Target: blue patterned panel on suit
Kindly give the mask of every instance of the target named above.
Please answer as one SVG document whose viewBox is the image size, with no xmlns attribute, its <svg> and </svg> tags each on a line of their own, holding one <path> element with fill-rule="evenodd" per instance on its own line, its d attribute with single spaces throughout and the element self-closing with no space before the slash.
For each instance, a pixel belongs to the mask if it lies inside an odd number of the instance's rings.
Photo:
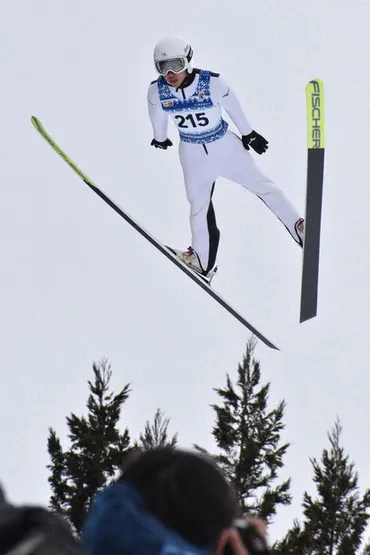
<svg viewBox="0 0 370 555">
<path fill-rule="evenodd" d="M 195 92 L 188 98 L 179 98 L 172 93 L 170 88 L 163 77 L 159 77 L 157 83 L 159 96 L 163 110 L 172 116 L 179 130 L 181 140 L 185 142 L 194 143 L 206 143 L 215 141 L 222 137 L 227 131 L 228 125 L 222 118 L 220 106 L 214 104 L 211 97 L 210 87 L 211 71 L 200 70 L 199 77 Z"/>
</svg>

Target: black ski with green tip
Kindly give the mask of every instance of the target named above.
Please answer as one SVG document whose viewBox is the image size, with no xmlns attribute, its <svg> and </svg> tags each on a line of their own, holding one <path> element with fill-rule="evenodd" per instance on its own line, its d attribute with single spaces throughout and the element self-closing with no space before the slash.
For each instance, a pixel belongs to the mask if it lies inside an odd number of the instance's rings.
<svg viewBox="0 0 370 555">
<path fill-rule="evenodd" d="M 68 156 L 57 144 L 47 132 L 41 123 L 36 117 L 32 117 L 31 120 L 34 127 L 52 148 L 72 169 L 84 182 L 93 191 L 107 204 L 148 241 L 167 258 L 203 289 L 207 293 L 214 299 L 267 346 L 273 349 L 280 350 L 276 346 L 257 330 L 240 314 L 202 279 L 187 266 L 164 245 L 149 233 L 114 202 L 102 191 L 96 185 Z"/>
<path fill-rule="evenodd" d="M 325 146 L 324 91 L 323 82 L 319 79 L 314 79 L 307 84 L 306 89 L 307 124 L 307 143 L 308 147 L 307 158 L 307 181 L 305 227 L 305 238 L 303 248 L 302 280 L 301 293 L 300 323 L 314 318 L 317 314 L 319 275 L 320 243 L 323 189 Z"/>
</svg>

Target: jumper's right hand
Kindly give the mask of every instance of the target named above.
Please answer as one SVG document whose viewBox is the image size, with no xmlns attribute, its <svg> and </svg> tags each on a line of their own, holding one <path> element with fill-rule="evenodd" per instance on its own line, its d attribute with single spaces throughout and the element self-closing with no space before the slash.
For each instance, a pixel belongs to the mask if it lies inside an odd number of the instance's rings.
<svg viewBox="0 0 370 555">
<path fill-rule="evenodd" d="M 153 138 L 152 143 L 151 141 L 151 146 L 155 146 L 153 147 L 158 148 L 165 150 L 169 147 L 173 145 L 173 144 L 170 139 L 167 138 L 165 141 L 160 142 Z"/>
</svg>

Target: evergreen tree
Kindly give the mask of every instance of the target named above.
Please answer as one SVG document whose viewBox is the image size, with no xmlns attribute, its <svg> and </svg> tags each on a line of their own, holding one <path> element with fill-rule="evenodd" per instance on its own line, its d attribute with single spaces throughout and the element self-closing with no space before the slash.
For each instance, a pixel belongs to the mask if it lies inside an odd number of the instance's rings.
<svg viewBox="0 0 370 555">
<path fill-rule="evenodd" d="M 65 452 L 55 431 L 49 428 L 48 451 L 52 463 L 46 467 L 50 470 L 49 482 L 52 490 L 50 503 L 51 509 L 66 516 L 75 529 L 79 533 L 91 501 L 97 490 L 103 487 L 113 478 L 125 455 L 129 449 L 130 439 L 128 430 L 120 431 L 118 427 L 122 407 L 130 394 L 129 383 L 117 394 L 108 390 L 112 374 L 110 364 L 104 359 L 98 365 L 93 363 L 94 382 L 88 381 L 90 393 L 87 402 L 88 416 L 77 417 L 73 412 L 66 420 L 69 430 L 70 447 Z"/>
<path fill-rule="evenodd" d="M 158 408 L 155 414 L 153 423 L 147 422 L 145 428 L 144 433 L 140 434 L 140 447 L 144 449 L 151 449 L 157 447 L 161 447 L 168 446 L 174 448 L 177 443 L 177 433 L 170 439 L 168 439 L 168 427 L 170 420 L 169 418 L 164 418 L 164 415 L 159 408 Z"/>
<path fill-rule="evenodd" d="M 274 544 L 272 551 L 273 555 L 312 555 L 312 551 L 310 545 L 310 538 L 307 531 L 301 525 L 297 519 L 295 519 L 292 528 L 288 532 L 283 540 Z"/>
<path fill-rule="evenodd" d="M 268 410 L 268 401 L 270 384 L 260 385 L 261 373 L 259 362 L 254 357 L 255 340 L 251 339 L 247 344 L 246 351 L 242 362 L 238 367 L 238 378 L 235 385 L 227 374 L 226 387 L 215 389 L 223 404 L 213 405 L 216 415 L 216 423 L 213 429 L 213 435 L 221 452 L 216 459 L 236 489 L 242 509 L 247 513 L 257 515 L 269 520 L 274 516 L 279 505 L 288 505 L 291 501 L 289 479 L 276 484 L 279 469 L 283 466 L 283 458 L 290 444 L 281 442 L 280 435 L 285 426 L 283 422 L 285 402 L 281 401 L 276 408 Z"/>
<path fill-rule="evenodd" d="M 292 530 L 288 532 L 286 538 L 276 546 L 275 553 L 281 555 L 299 555 L 303 554 L 314 555 L 353 555 L 359 553 L 363 535 L 369 519 L 370 495 L 370 490 L 366 490 L 363 496 L 360 496 L 357 474 L 354 463 L 349 460 L 349 456 L 345 454 L 344 449 L 340 444 L 340 437 L 343 430 L 338 419 L 328 434 L 330 449 L 324 449 L 322 455 L 320 464 L 315 458 L 311 459 L 314 473 L 313 480 L 317 490 L 317 495 L 315 499 L 305 491 L 303 498 L 304 520 L 302 527 L 296 522 Z M 365 546 L 364 554 L 369 552 L 369 546 Z"/>
</svg>

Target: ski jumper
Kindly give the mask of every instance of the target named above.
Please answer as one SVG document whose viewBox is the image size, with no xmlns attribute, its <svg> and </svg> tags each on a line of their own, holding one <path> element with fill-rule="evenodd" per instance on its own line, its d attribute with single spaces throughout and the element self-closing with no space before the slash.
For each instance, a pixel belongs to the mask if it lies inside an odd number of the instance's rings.
<svg viewBox="0 0 370 555">
<path fill-rule="evenodd" d="M 294 226 L 300 216 L 281 190 L 267 177 L 258 168 L 249 152 L 245 149 L 240 138 L 228 129 L 228 125 L 222 117 L 223 107 L 242 135 L 251 134 L 252 128 L 245 116 L 236 95 L 219 75 L 208 71 L 194 69 L 183 85 L 177 89 L 168 85 L 162 76 L 150 84 L 148 95 L 148 107 L 155 140 L 163 142 L 167 139 L 168 120 L 170 115 L 177 126 L 180 135 L 179 154 L 184 176 L 187 197 L 190 204 L 190 221 L 192 237 L 192 245 L 198 256 L 204 270 L 210 270 L 215 265 L 220 233 L 217 227 L 212 198 L 216 178 L 224 177 L 243 186 L 262 200 L 285 226 L 297 243 L 300 243 Z"/>
</svg>

